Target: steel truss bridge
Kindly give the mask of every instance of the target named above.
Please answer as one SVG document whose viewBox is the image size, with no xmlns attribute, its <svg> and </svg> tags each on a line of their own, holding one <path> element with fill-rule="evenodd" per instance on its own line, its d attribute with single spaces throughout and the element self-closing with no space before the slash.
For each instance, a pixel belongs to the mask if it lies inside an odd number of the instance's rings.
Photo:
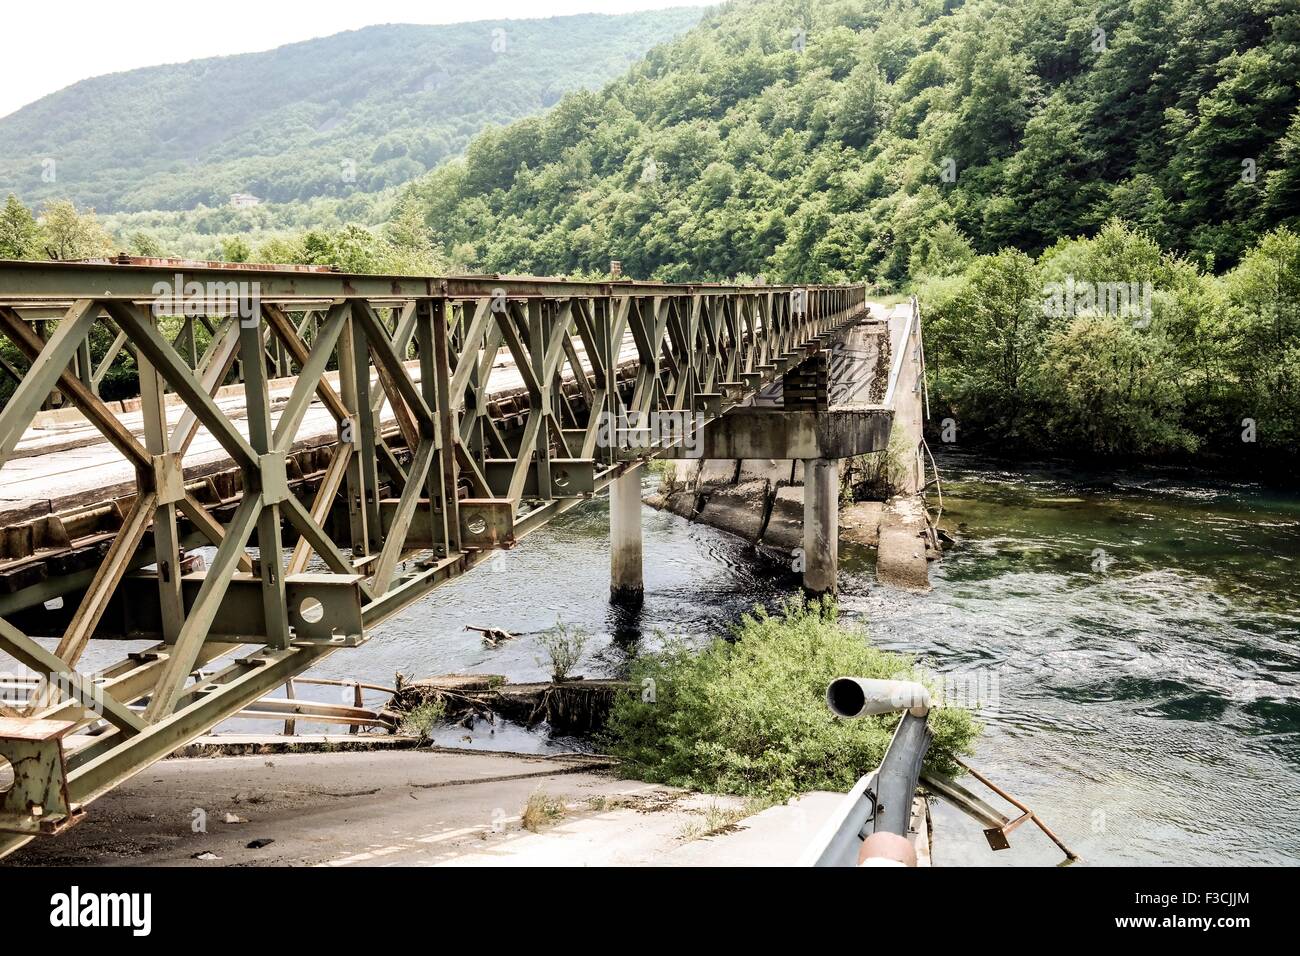
<svg viewBox="0 0 1300 956">
<path fill-rule="evenodd" d="M 377 624 L 579 503 L 681 444 L 682 435 L 644 435 L 655 415 L 680 416 L 687 434 L 746 405 L 760 387 L 821 353 L 836 332 L 864 312 L 865 288 L 566 282 L 539 278 L 370 276 L 291 268 L 0 262 L 0 377 L 13 380 L 0 412 L 0 671 L 7 655 L 35 675 L 26 700 L 0 703 L 0 763 L 9 762 L 12 780 L 0 799 L 0 854 L 73 824 L 91 801 L 341 648 L 360 645 Z M 90 434 L 88 463 L 50 476 L 36 466 L 72 452 L 34 437 L 46 418 Z M 99 393 L 113 362 L 139 369 L 138 398 L 108 402 Z M 110 642 L 143 640 L 148 649 L 115 655 Z M 61 497 L 58 482 L 80 480 L 79 494 Z M 732 434 L 726 451 L 749 447 Z M 90 669 L 85 657 L 116 661 Z"/>
</svg>

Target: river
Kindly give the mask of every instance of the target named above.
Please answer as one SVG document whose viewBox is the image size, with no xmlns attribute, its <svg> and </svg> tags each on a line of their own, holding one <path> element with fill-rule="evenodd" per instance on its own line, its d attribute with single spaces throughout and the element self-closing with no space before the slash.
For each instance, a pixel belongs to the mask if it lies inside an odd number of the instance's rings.
<svg viewBox="0 0 1300 956">
<path fill-rule="evenodd" d="M 932 570 L 933 592 L 915 596 L 875 584 L 870 556 L 850 551 L 843 556 L 841 606 L 884 647 L 916 654 L 980 707 L 986 730 L 971 763 L 1031 806 L 1090 864 L 1291 864 L 1300 858 L 1300 615 L 1295 596 L 1300 548 L 1300 498 L 1226 480 L 1205 481 L 1174 472 L 1104 474 L 1045 464 L 1026 467 L 950 451 L 941 457 L 946 520 L 956 531 L 956 544 Z M 592 676 L 616 673 L 629 654 L 662 634 L 715 634 L 755 603 L 775 604 L 799 588 L 788 569 L 726 533 L 645 509 L 646 601 L 638 616 L 609 606 L 606 505 L 593 500 L 381 626 L 368 646 L 332 655 L 315 674 L 391 681 L 395 671 L 420 676 L 457 671 L 500 673 L 519 681 L 547 676 L 536 636 L 559 621 L 593 634 L 585 672 Z M 1013 849 L 993 854 L 974 823 L 936 800 L 936 863 L 1053 864 L 1061 854 L 1028 823 L 1012 835 Z M 439 741 L 457 745 L 536 750 L 565 746 L 538 733 L 483 724 L 441 732 Z M 466 623 L 503 628 L 521 636 L 494 649 L 486 649 Z"/>
</svg>

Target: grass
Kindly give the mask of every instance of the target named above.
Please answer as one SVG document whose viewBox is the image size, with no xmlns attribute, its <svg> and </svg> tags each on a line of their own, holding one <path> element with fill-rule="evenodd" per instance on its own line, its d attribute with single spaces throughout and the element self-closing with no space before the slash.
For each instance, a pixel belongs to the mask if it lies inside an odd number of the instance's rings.
<svg viewBox="0 0 1300 956">
<path fill-rule="evenodd" d="M 896 714 L 845 721 L 831 716 L 823 698 L 828 681 L 838 676 L 915 679 L 916 660 L 872 647 L 861 630 L 840 623 L 834 604 L 792 602 L 773 615 L 758 609 L 735 626 L 730 640 L 716 639 L 700 650 L 672 641 L 661 651 L 640 656 L 631 664 L 632 691 L 619 695 L 613 707 L 604 742 L 608 752 L 622 760 L 621 772 L 643 780 L 707 792 L 782 800 L 810 790 L 848 791 L 860 776 L 879 765 L 899 718 Z M 961 772 L 953 758 L 969 753 L 980 728 L 969 712 L 958 708 L 935 708 L 928 719 L 934 735 L 926 766 L 952 776 Z M 647 678 L 655 681 L 655 700 L 643 700 L 639 690 Z"/>
<path fill-rule="evenodd" d="M 535 833 L 540 831 L 543 827 L 555 824 L 567 815 L 568 807 L 562 798 L 548 794 L 539 788 L 530 795 L 521 815 L 521 823 L 523 827 Z"/>
<path fill-rule="evenodd" d="M 868 301 L 882 304 L 887 307 L 892 307 L 898 304 L 909 302 L 911 297 L 910 293 L 889 293 L 891 294 L 868 295 Z"/>
<path fill-rule="evenodd" d="M 657 476 L 662 480 L 676 465 L 676 459 L 654 458 L 647 462 L 645 469 L 649 474 Z"/>
<path fill-rule="evenodd" d="M 887 500 L 897 494 L 900 488 L 904 486 L 911 463 L 911 455 L 901 429 L 894 429 L 886 451 L 868 453 L 849 459 L 843 466 L 844 479 L 841 489 L 841 503 L 866 500 Z"/>
<path fill-rule="evenodd" d="M 687 824 L 679 834 L 679 838 L 686 842 L 731 832 L 737 829 L 741 821 L 773 805 L 773 801 L 765 799 L 749 799 L 739 806 L 724 806 L 714 803 L 702 810 L 702 819 Z"/>
<path fill-rule="evenodd" d="M 612 810 L 635 806 L 634 801 L 621 797 L 612 797 L 602 794 L 588 797 L 586 801 L 587 808 L 594 812 L 606 812 Z"/>
</svg>

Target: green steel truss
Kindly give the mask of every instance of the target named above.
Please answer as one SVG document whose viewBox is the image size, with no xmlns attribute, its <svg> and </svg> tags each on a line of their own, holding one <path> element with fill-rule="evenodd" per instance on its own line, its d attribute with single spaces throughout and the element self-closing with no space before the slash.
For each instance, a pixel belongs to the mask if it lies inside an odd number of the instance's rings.
<svg viewBox="0 0 1300 956">
<path fill-rule="evenodd" d="M 6 466 L 52 393 L 79 412 L 134 471 L 134 488 L 75 513 L 42 515 L 7 528 L 0 556 L 0 651 L 41 678 L 25 703 L 0 704 L 0 754 L 13 766 L 14 784 L 0 798 L 0 857 L 34 837 L 70 826 L 93 800 L 340 648 L 357 645 L 380 622 L 594 494 L 662 446 L 624 448 L 607 427 L 674 412 L 697 424 L 717 417 L 818 351 L 864 305 L 865 288 L 566 282 L 541 278 L 367 276 L 287 269 L 0 262 L 0 333 L 29 364 L 3 363 L 17 385 L 0 409 L 0 499 Z M 130 430 L 97 392 L 105 369 L 124 348 L 138 365 L 143 432 Z M 90 642 L 145 638 L 154 644 L 94 673 L 78 668 Z M 200 432 L 218 441 L 226 459 L 197 473 L 185 457 Z M 310 410 L 331 416 L 333 433 L 304 447 L 298 432 Z M 161 334 L 157 312 L 183 307 L 187 317 L 179 337 Z M 233 379 L 242 383 L 242 423 L 217 403 Z M 274 409 L 267 382 L 277 374 L 297 376 Z M 112 344 L 96 366 L 87 343 L 95 326 Z M 210 345 L 198 355 L 193 323 L 210 329 Z M 198 545 L 216 549 L 203 568 L 190 552 Z"/>
</svg>

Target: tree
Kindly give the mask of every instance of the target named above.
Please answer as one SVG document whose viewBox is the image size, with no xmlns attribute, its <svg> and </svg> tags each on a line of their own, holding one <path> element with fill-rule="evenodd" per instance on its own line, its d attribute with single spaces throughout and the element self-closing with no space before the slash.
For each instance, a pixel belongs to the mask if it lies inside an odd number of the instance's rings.
<svg viewBox="0 0 1300 956">
<path fill-rule="evenodd" d="M 1233 426 L 1248 418 L 1257 423 L 1259 443 L 1277 453 L 1295 458 L 1300 440 L 1300 234 L 1283 226 L 1263 237 L 1236 268 L 1223 279 L 1227 291 L 1230 337 L 1226 345 L 1226 360 L 1239 386 L 1232 400 L 1227 420 Z"/>
<path fill-rule="evenodd" d="M 947 298 L 929 309 L 931 335 L 942 385 L 939 393 L 957 414 L 959 421 L 1003 439 L 1023 437 L 1027 423 L 1022 420 L 1033 399 L 1033 375 L 1047 322 L 1042 308 L 1043 286 L 1034 261 L 1019 251 L 1008 249 L 975 259 L 956 288 L 949 289 Z"/>
<path fill-rule="evenodd" d="M 400 274 L 434 274 L 448 272 L 448 258 L 435 250 L 420 204 L 408 195 L 398 204 L 396 216 L 385 226 L 383 236 L 382 271 Z"/>
<path fill-rule="evenodd" d="M 1279 218 L 1300 225 L 1300 109 L 1294 115 L 1285 135 L 1278 145 L 1276 168 L 1266 172 L 1266 205 Z"/>
<path fill-rule="evenodd" d="M 35 259 L 41 256 L 40 230 L 35 218 L 27 208 L 14 194 L 10 193 L 0 214 L 0 259 Z"/>
<path fill-rule="evenodd" d="M 1299 98 L 1294 78 L 1294 58 L 1276 57 L 1266 49 L 1256 49 L 1226 57 L 1217 69 L 1222 78 L 1211 93 L 1197 101 L 1195 114 L 1177 116 L 1177 148 L 1170 169 L 1177 176 L 1181 197 L 1178 213 L 1193 248 L 1220 261 L 1234 262 L 1250 243 L 1252 230 L 1266 224 L 1262 217 L 1267 210 L 1260 170 L 1267 170 L 1287 130 L 1287 124 Z"/>
<path fill-rule="evenodd" d="M 59 200 L 46 205 L 41 221 L 45 251 L 49 259 L 64 261 L 99 257 L 109 255 L 112 251 L 112 240 L 96 219 L 93 209 L 80 214 L 72 202 L 65 200 Z"/>
<path fill-rule="evenodd" d="M 1138 227 L 1163 247 L 1169 245 L 1172 238 L 1170 224 L 1172 206 L 1155 177 L 1146 173 L 1141 173 L 1113 186 L 1110 191 L 1107 203 L 1109 215 Z"/>
<path fill-rule="evenodd" d="M 161 243 L 153 236 L 144 232 L 134 232 L 129 239 L 129 245 L 132 253 L 138 256 L 156 258 L 161 258 L 167 255 Z"/>
<path fill-rule="evenodd" d="M 307 262 L 307 256 L 302 238 L 290 239 L 275 237 L 265 241 L 258 246 L 256 254 L 256 260 L 263 263 L 274 264 L 298 264 Z"/>
<path fill-rule="evenodd" d="M 873 63 L 862 63 L 856 67 L 842 84 L 842 91 L 837 111 L 837 119 L 832 128 L 833 133 L 847 145 L 860 148 L 870 143 L 889 119 L 888 92 L 889 86 Z"/>
<path fill-rule="evenodd" d="M 1111 315 L 1077 315 L 1065 327 L 1051 334 L 1044 344 L 1042 361 L 1035 373 L 1036 396 L 1042 404 L 1043 444 L 1074 455 L 1146 455 L 1195 450 L 1196 439 L 1178 424 L 1183 403 L 1178 367 L 1163 337 L 1136 329 L 1131 320 Z"/>
<path fill-rule="evenodd" d="M 1087 109 L 1058 93 L 1050 98 L 1037 114 L 1026 124 L 1021 148 L 1007 164 L 1004 175 L 1004 193 L 1015 200 L 1013 205 L 998 216 L 985 215 L 984 231 L 988 240 L 1012 244 L 1027 251 L 1037 252 L 1063 232 L 1081 230 L 1093 225 L 1098 202 L 1104 192 L 1104 185 L 1096 181 L 1093 170 L 1098 157 L 1087 148 L 1082 131 Z"/>
<path fill-rule="evenodd" d="M 252 254 L 251 248 L 247 240 L 239 236 L 230 236 L 221 238 L 221 256 L 223 261 L 230 263 L 244 263 L 249 261 Z"/>
<path fill-rule="evenodd" d="M 975 254 L 967 237 L 949 221 L 943 221 L 924 234 L 918 242 L 913 245 L 909 261 L 909 273 L 915 279 L 950 276 L 962 273 Z"/>
</svg>

